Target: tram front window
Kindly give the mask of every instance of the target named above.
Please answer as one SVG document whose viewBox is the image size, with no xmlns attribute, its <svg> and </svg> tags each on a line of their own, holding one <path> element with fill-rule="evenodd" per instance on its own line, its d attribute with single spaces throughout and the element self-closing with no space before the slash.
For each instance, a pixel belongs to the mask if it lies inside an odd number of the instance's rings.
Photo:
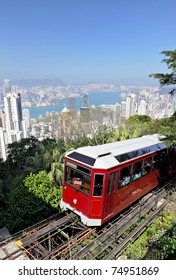
<svg viewBox="0 0 176 280">
<path fill-rule="evenodd" d="M 90 190 L 91 176 L 87 174 L 84 173 L 83 171 L 87 172 L 86 168 L 84 171 L 84 168 L 80 168 L 82 167 L 80 166 L 75 165 L 77 169 L 74 169 L 69 166 L 66 166 L 65 182 L 71 185 L 81 191 L 85 192 L 86 194 L 90 194 Z M 81 172 L 78 168 L 82 169 L 83 170 Z M 89 170 L 88 170 L 89 173 L 91 171 Z"/>
</svg>

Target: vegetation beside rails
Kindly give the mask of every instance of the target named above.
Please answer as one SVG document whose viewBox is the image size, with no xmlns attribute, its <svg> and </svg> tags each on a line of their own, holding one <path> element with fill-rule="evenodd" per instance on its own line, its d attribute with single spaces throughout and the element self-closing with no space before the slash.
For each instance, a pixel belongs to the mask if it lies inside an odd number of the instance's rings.
<svg viewBox="0 0 176 280">
<path fill-rule="evenodd" d="M 172 207 L 167 207 L 165 211 L 160 216 L 155 219 L 152 223 L 138 239 L 133 242 L 132 240 L 128 247 L 123 253 L 123 254 L 119 259 L 146 260 L 159 260 L 172 259 L 176 259 L 176 203 L 172 202 Z M 173 197 L 175 200 L 175 194 Z"/>
</svg>

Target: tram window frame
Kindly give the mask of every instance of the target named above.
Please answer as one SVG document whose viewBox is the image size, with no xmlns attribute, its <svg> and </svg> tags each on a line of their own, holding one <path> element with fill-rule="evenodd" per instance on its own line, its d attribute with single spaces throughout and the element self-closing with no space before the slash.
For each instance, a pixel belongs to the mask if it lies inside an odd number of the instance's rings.
<svg viewBox="0 0 176 280">
<path fill-rule="evenodd" d="M 141 178 L 142 176 L 142 165 L 143 161 L 139 161 L 135 163 L 134 162 L 132 169 L 132 174 L 131 181 L 133 182 Z"/>
<path fill-rule="evenodd" d="M 115 190 L 116 184 L 117 172 L 113 172 L 112 175 L 111 188 L 111 192 L 113 192 Z"/>
<path fill-rule="evenodd" d="M 159 159 L 161 164 L 163 164 L 165 162 L 166 158 L 167 155 L 166 150 L 163 150 L 159 152 Z"/>
<path fill-rule="evenodd" d="M 87 168 L 83 167 L 85 169 L 83 170 L 88 172 L 84 172 L 83 171 L 82 166 L 78 165 L 79 164 L 72 163 L 69 161 L 67 161 L 65 165 L 65 176 L 64 181 L 68 184 L 80 191 L 88 195 L 90 195 L 91 185 L 91 170 Z M 68 176 L 68 174 L 70 176 L 70 180 Z M 78 168 L 81 167 L 81 170 Z M 68 173 L 70 172 L 71 174 Z"/>
<path fill-rule="evenodd" d="M 112 178 L 111 180 L 111 174 L 108 174 L 107 181 L 107 189 L 106 193 L 109 194 L 110 194 L 111 186 L 111 182 Z"/>
<path fill-rule="evenodd" d="M 116 179 L 115 185 L 115 189 L 118 189 L 120 176 L 120 170 L 116 171 L 116 178 L 115 181 Z"/>
<path fill-rule="evenodd" d="M 144 176 L 150 173 L 152 168 L 152 157 L 148 157 L 150 158 L 146 158 L 143 160 L 142 169 L 142 176 Z"/>
<path fill-rule="evenodd" d="M 108 174 L 107 179 L 107 187 L 106 194 L 110 194 L 111 193 L 115 190 L 116 186 L 117 178 L 118 175 L 117 172 L 113 172 L 113 173 Z"/>
<path fill-rule="evenodd" d="M 152 171 L 154 171 L 159 168 L 161 167 L 161 165 L 159 153 L 155 154 L 152 158 Z"/>
<path fill-rule="evenodd" d="M 128 165 L 130 166 L 126 166 L 120 169 L 119 176 L 118 190 L 119 189 L 120 189 L 130 184 L 131 180 L 131 171 L 132 165 Z M 124 170 L 125 172 L 123 175 Z"/>
<path fill-rule="evenodd" d="M 103 192 L 104 180 L 105 175 L 104 174 L 100 174 L 96 173 L 98 174 L 94 174 L 94 180 L 93 195 L 95 197 L 102 197 Z M 99 177 L 101 176 L 102 178 L 102 182 L 98 181 L 100 180 L 96 181 L 96 177 L 100 176 Z"/>
</svg>

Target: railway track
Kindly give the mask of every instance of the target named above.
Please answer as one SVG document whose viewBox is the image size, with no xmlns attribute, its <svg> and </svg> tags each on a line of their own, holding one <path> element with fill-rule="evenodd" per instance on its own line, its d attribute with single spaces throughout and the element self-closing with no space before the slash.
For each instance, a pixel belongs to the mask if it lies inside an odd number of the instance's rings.
<svg viewBox="0 0 176 280">
<path fill-rule="evenodd" d="M 162 212 L 165 206 L 167 194 L 176 190 L 176 178 L 170 181 L 170 182 L 150 193 L 133 206 L 105 225 L 101 227 L 93 228 L 89 228 L 80 222 L 79 218 L 73 213 L 63 213 L 45 221 L 34 228 L 30 228 L 26 233 L 22 235 L 18 234 L 11 239 L 0 244 L 0 259 L 31 259 L 35 260 L 60 259 L 82 259 L 86 260 L 99 259 L 116 259 L 127 246 L 131 238 L 135 239 L 141 234 L 152 221 L 157 216 Z M 145 216 L 145 219 L 140 219 Z"/>
<path fill-rule="evenodd" d="M 106 229 L 100 234 L 98 234 L 96 239 L 84 248 L 77 253 L 74 257 L 74 259 L 84 259 L 88 260 L 101 258 L 102 259 L 116 259 L 128 245 L 132 238 L 133 241 L 146 229 L 156 216 L 157 217 L 162 212 L 166 204 L 166 196 L 170 193 L 176 191 L 176 179 L 174 179 L 162 187 L 157 189 L 151 193 L 147 195 L 142 199 L 133 207 L 126 212 L 121 215 L 108 226 L 110 227 Z M 145 219 L 142 218 L 145 216 Z"/>
</svg>

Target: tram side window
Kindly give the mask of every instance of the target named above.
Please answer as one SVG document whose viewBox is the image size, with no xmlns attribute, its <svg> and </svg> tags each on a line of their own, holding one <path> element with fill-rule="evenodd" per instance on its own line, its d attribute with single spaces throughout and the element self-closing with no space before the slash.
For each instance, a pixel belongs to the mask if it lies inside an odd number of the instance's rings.
<svg viewBox="0 0 176 280">
<path fill-rule="evenodd" d="M 142 171 L 142 174 L 143 176 L 149 173 L 150 173 L 151 170 L 152 158 L 147 158 L 145 159 L 144 159 Z"/>
<path fill-rule="evenodd" d="M 102 194 L 103 187 L 104 175 L 99 174 L 95 174 L 94 181 L 94 189 L 93 196 L 101 196 Z"/>
<path fill-rule="evenodd" d="M 124 167 L 124 168 L 120 170 L 120 175 L 119 184 L 119 188 L 121 188 L 129 184 L 130 182 L 131 166 L 127 166 L 129 167 Z"/>
<path fill-rule="evenodd" d="M 133 165 L 133 168 L 132 181 L 134 181 L 140 178 L 141 178 L 142 172 L 142 161 L 138 162 Z"/>
<path fill-rule="evenodd" d="M 114 191 L 116 184 L 116 182 L 117 172 L 113 172 L 115 173 L 112 173 L 108 175 L 107 186 L 107 194 L 112 193 L 110 192 Z"/>
<path fill-rule="evenodd" d="M 153 171 L 159 168 L 160 166 L 160 161 L 159 156 L 157 153 L 156 156 L 155 154 L 153 158 L 152 169 Z"/>
<path fill-rule="evenodd" d="M 170 160 L 174 159 L 175 153 L 175 152 L 174 148 L 170 148 L 168 152 L 168 156 Z"/>
<path fill-rule="evenodd" d="M 166 151 L 161 151 L 159 154 L 160 163 L 162 164 L 165 163 L 166 159 Z"/>
</svg>

